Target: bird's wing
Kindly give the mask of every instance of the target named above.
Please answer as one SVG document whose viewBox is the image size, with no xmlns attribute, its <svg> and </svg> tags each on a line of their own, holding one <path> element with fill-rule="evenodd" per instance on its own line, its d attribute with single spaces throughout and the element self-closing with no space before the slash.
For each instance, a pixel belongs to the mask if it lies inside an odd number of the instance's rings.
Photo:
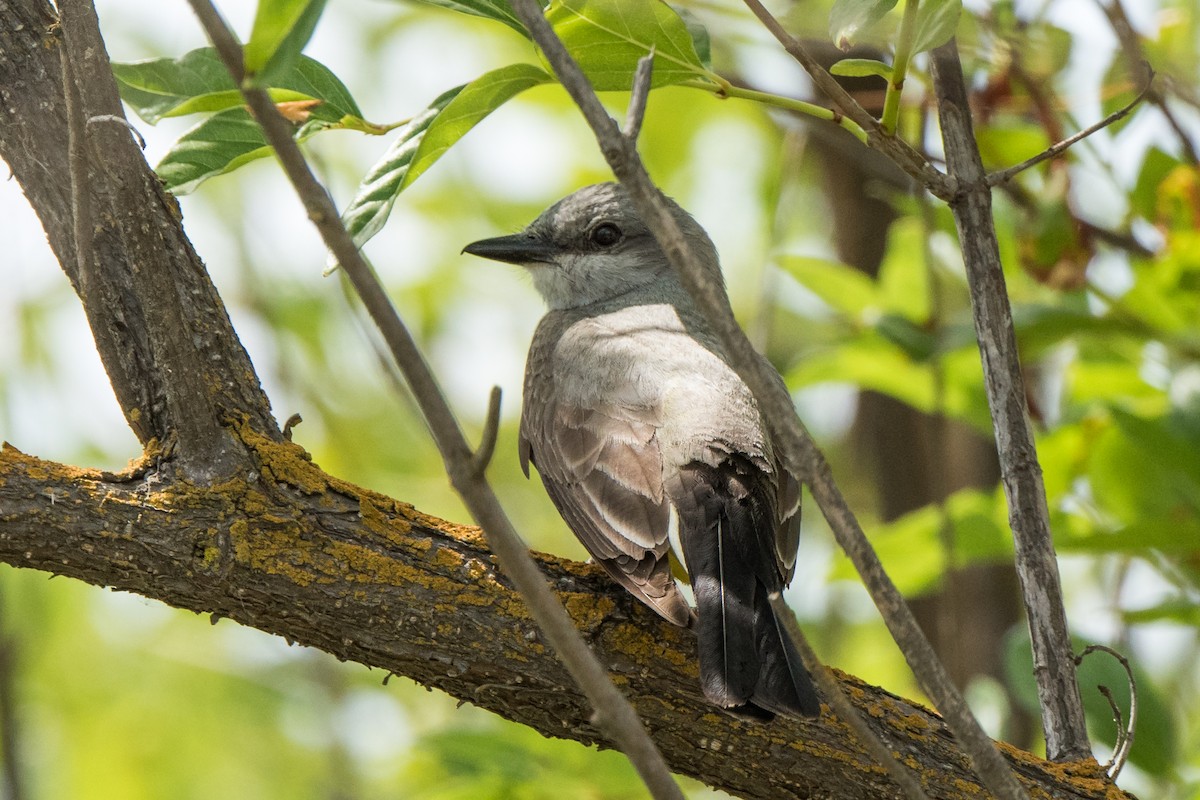
<svg viewBox="0 0 1200 800">
<path fill-rule="evenodd" d="M 542 386 L 539 396 L 531 397 L 528 384 L 521 425 L 520 454 L 523 468 L 528 475 L 528 463 L 533 461 L 555 506 L 583 545 L 616 581 L 666 619 L 683 627 L 689 624 L 690 612 L 673 579 L 667 557 L 670 507 L 662 486 L 662 459 L 656 435 L 659 422 L 655 409 L 605 405 L 588 408 L 561 402 Z"/>
</svg>

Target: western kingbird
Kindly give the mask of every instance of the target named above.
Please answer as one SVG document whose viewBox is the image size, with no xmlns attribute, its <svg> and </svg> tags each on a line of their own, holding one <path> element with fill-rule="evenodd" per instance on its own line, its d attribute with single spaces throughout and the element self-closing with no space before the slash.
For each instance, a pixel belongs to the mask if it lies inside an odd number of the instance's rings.
<svg viewBox="0 0 1200 800">
<path fill-rule="evenodd" d="M 811 717 L 819 713 L 818 697 L 795 649 L 770 607 L 768 594 L 782 590 L 794 572 L 800 522 L 800 486 L 773 450 L 754 396 L 730 365 L 728 356 L 620 186 L 609 183 L 586 187 L 552 205 L 521 233 L 471 243 L 464 252 L 525 267 L 550 308 L 537 327 L 527 359 L 519 447 L 522 469 L 534 463 L 555 506 L 582 544 L 617 582 L 671 623 L 697 629 L 702 689 L 709 702 L 740 714 L 769 719 L 774 713 Z M 671 211 L 711 280 L 724 287 L 716 249 L 697 221 L 672 201 Z M 689 574 L 697 608 L 694 616 L 671 573 L 670 550 Z"/>
</svg>

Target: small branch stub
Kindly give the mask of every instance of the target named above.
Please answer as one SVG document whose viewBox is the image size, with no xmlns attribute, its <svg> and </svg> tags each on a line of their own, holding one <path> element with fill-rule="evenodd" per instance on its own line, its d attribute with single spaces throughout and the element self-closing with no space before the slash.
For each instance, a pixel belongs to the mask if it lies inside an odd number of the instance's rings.
<svg viewBox="0 0 1200 800">
<path fill-rule="evenodd" d="M 471 461 L 472 468 L 477 475 L 482 475 L 486 470 L 494 454 L 499 429 L 502 391 L 499 386 L 493 386 L 489 397 L 489 401 L 479 447 L 472 456 Z"/>
<path fill-rule="evenodd" d="M 632 91 L 627 112 L 627 117 L 624 134 L 629 143 L 636 143 L 642 126 L 647 105 L 653 70 L 653 63 L 656 51 L 655 46 L 651 46 L 650 52 L 639 60 L 632 85 Z"/>
</svg>

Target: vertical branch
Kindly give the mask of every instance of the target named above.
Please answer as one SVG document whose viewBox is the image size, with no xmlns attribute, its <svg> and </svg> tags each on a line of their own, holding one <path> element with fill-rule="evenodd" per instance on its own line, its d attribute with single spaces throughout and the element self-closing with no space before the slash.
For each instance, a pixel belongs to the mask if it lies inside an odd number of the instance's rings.
<svg viewBox="0 0 1200 800">
<path fill-rule="evenodd" d="M 951 201 L 967 273 L 988 398 L 1000 459 L 1002 481 L 1008 498 L 1009 516 L 1016 547 L 1016 565 L 1030 626 L 1038 691 L 1049 758 L 1059 761 L 1084 759 L 1091 755 L 1049 523 L 1045 490 L 1028 414 L 1020 362 L 992 213 L 991 194 L 973 131 L 966 88 L 955 41 L 933 50 L 934 83 L 949 174 L 957 178 L 961 193 Z"/>
<path fill-rule="evenodd" d="M 889 135 L 895 135 L 899 115 L 900 101 L 914 44 L 919 6 L 918 0 L 908 0 L 905 5 L 890 77 L 889 77 L 883 110 L 881 114 L 880 124 L 883 131 Z"/>
<path fill-rule="evenodd" d="M 171 464 L 180 474 L 201 480 L 247 468 L 245 451 L 224 426 L 229 415 L 245 415 L 257 430 L 279 437 L 265 396 L 208 275 L 180 228 L 178 206 L 163 188 L 123 123 L 121 103 L 93 7 L 83 0 L 61 0 L 59 26 L 39 3 L 0 3 L 0 13 L 19 31 L 27 14 L 45 35 L 39 38 L 7 36 L 0 45 L 0 151 L 38 214 L 52 249 L 80 297 L 99 354 L 130 427 L 142 443 L 174 441 L 177 445 Z"/>
</svg>

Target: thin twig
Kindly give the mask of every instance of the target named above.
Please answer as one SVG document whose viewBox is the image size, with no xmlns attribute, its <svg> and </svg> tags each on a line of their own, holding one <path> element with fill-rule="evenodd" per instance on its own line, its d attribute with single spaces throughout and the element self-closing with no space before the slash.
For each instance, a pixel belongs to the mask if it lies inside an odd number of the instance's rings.
<svg viewBox="0 0 1200 800">
<path fill-rule="evenodd" d="M 963 191 L 949 206 L 954 214 L 967 275 L 989 409 L 992 419 L 1016 552 L 1016 566 L 1031 635 L 1043 728 L 1051 761 L 1081 760 L 1091 755 L 1063 603 L 1058 567 L 1051 537 L 1045 489 L 1029 418 L 1023 378 L 992 212 L 992 197 L 974 134 L 964 76 L 954 39 L 932 51 L 931 63 L 948 172 L 956 177 Z"/>
<path fill-rule="evenodd" d="M 473 468 L 471 451 L 456 420 L 416 342 L 396 312 L 374 272 L 369 268 L 343 225 L 328 191 L 315 179 L 292 135 L 292 127 L 279 113 L 267 92 L 243 85 L 242 49 L 210 0 L 188 0 L 192 8 L 241 91 L 326 244 L 354 286 L 405 375 L 444 460 L 452 484 L 482 529 L 489 545 L 521 595 L 537 623 L 595 710 L 597 725 L 632 762 L 653 798 L 683 800 L 683 795 L 630 703 L 612 682 L 608 674 L 581 637 L 513 527 L 486 479 Z"/>
<path fill-rule="evenodd" d="M 1130 695 L 1130 704 L 1128 724 L 1122 730 L 1120 709 L 1116 705 L 1107 687 L 1098 687 L 1105 695 L 1114 711 L 1114 720 L 1118 726 L 1116 746 L 1112 757 L 1105 767 L 1111 779 L 1115 780 L 1123 768 L 1133 746 L 1138 714 L 1138 703 L 1137 684 L 1131 665 L 1126 657 L 1108 645 L 1094 644 L 1086 647 L 1075 659 L 1076 666 L 1080 664 L 1087 655 L 1098 651 L 1107 653 L 1118 661 L 1126 672 Z"/>
<path fill-rule="evenodd" d="M 639 60 L 633 80 L 631 95 L 628 107 L 624 135 L 632 143 L 636 143 L 642 126 L 647 106 L 648 96 L 650 91 L 656 47 L 652 46 L 649 52 Z"/>
<path fill-rule="evenodd" d="M 1097 691 L 1103 696 L 1109 705 L 1116 729 L 1116 739 L 1114 749 L 1114 757 L 1103 767 L 1106 771 L 1111 768 L 1115 760 L 1115 755 L 1123 749 L 1128 735 L 1123 714 L 1110 688 L 1101 684 L 1096 687 Z"/>
<path fill-rule="evenodd" d="M 1153 84 L 1154 73 L 1152 69 L 1146 84 L 1136 97 L 1126 105 L 1089 127 L 1052 145 L 1045 150 L 1030 158 L 1011 167 L 989 174 L 986 179 L 988 186 L 995 186 L 1005 183 L 1018 174 L 1046 160 L 1056 157 L 1078 142 L 1126 117 L 1147 95 Z"/>
<path fill-rule="evenodd" d="M 480 476 L 485 472 L 494 454 L 499 432 L 502 391 L 500 386 L 493 386 L 490 393 L 488 406 L 479 446 L 472 456 L 472 467 Z"/>
<path fill-rule="evenodd" d="M 914 772 L 905 766 L 869 725 L 849 700 L 838 681 L 816 655 L 798 623 L 792 610 L 780 593 L 771 593 L 769 600 L 777 618 L 782 622 L 786 633 L 797 648 L 805 667 L 816 682 L 822 695 L 839 718 L 855 732 L 860 743 L 877 763 L 882 766 L 910 800 L 930 800 Z"/>
<path fill-rule="evenodd" d="M 826 95 L 840 112 L 851 119 L 868 134 L 869 144 L 890 156 L 895 163 L 934 195 L 947 201 L 956 194 L 957 188 L 952 178 L 934 168 L 924 157 L 900 138 L 886 133 L 875 118 L 861 106 L 807 50 L 801 42 L 787 32 L 776 18 L 757 0 L 744 0 L 746 5 L 784 48 L 807 72 L 818 89 Z"/>
<path fill-rule="evenodd" d="M 889 135 L 895 135 L 898 122 L 901 96 L 904 86 L 913 49 L 919 13 L 919 0 L 909 0 L 905 4 L 900 28 L 897 39 L 891 73 L 889 77 L 880 122 L 882 130 Z"/>
<path fill-rule="evenodd" d="M 795 407 L 775 372 L 757 354 L 736 321 L 724 291 L 709 280 L 667 206 L 665 198 L 649 178 L 636 150 L 620 133 L 580 69 L 542 15 L 536 0 L 512 0 L 512 7 L 546 57 L 559 80 L 587 120 L 611 169 L 628 192 L 641 218 L 653 234 L 689 293 L 703 310 L 729 354 L 731 364 L 754 393 L 765 420 L 790 469 L 806 481 L 840 545 L 854 563 L 888 627 L 925 692 L 932 698 L 986 787 L 1001 800 L 1027 797 L 1020 783 L 971 712 L 876 555 L 830 473 L 829 465 L 795 414 Z"/>
<path fill-rule="evenodd" d="M 1131 71 L 1135 66 L 1142 65 L 1147 71 L 1151 69 L 1141 42 L 1128 17 L 1120 0 L 1112 0 L 1108 3 L 1096 0 L 1106 16 L 1120 44 Z M 1178 138 L 1186 160 L 1195 166 L 1200 160 L 1189 135 L 1168 104 L 1166 95 L 1156 87 L 1148 93 L 1148 100 L 1157 107 Z"/>
</svg>

